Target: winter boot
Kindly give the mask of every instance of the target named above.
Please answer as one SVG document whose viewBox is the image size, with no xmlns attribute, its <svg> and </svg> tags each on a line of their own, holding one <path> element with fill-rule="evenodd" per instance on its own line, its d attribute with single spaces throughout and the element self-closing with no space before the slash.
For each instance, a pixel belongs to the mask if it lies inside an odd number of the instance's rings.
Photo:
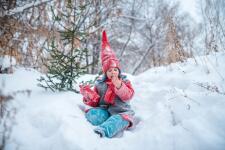
<svg viewBox="0 0 225 150">
<path fill-rule="evenodd" d="M 123 130 L 129 126 L 129 122 L 128 121 L 123 119 L 120 115 L 114 115 L 110 117 L 108 118 L 110 119 L 108 119 L 103 123 L 97 127 L 94 131 L 96 133 L 100 135 L 100 137 L 104 137 L 105 136 L 110 138 L 112 137 Z"/>
<path fill-rule="evenodd" d="M 89 110 L 85 115 L 85 116 L 90 123 L 95 126 L 102 124 L 102 123 L 108 119 L 110 115 L 108 111 L 106 109 L 100 108 L 93 108 Z"/>
</svg>

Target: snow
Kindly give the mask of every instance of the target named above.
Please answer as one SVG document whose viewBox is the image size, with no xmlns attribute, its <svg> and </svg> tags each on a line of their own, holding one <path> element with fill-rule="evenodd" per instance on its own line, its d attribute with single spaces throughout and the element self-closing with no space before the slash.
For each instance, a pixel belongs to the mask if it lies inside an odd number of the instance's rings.
<svg viewBox="0 0 225 150">
<path fill-rule="evenodd" d="M 27 53 L 27 51 L 29 44 L 28 38 L 25 38 L 24 41 L 23 48 L 22 46 L 22 51 L 25 53 Z"/>
<path fill-rule="evenodd" d="M 193 58 L 188 60 L 184 63 L 177 63 L 164 67 L 153 68 L 137 76 L 128 75 L 135 89 L 135 95 L 131 102 L 132 107 L 141 121 L 135 128 L 125 131 L 122 136 L 117 136 L 111 139 L 98 137 L 93 131 L 94 127 L 87 122 L 82 111 L 80 110 L 79 106 L 84 106 L 81 95 L 71 92 L 65 92 L 55 93 L 48 91 L 36 86 L 38 82 L 37 79 L 42 74 L 32 69 L 16 68 L 15 73 L 8 75 L 0 75 L 0 82 L 5 82 L 5 86 L 2 93 L 8 94 L 21 90 L 31 90 L 31 95 L 20 93 L 16 94 L 10 104 L 14 106 L 17 110 L 15 118 L 16 124 L 14 124 L 12 132 L 6 146 L 6 150 L 13 150 L 17 148 L 21 150 L 48 150 L 52 149 L 57 150 L 100 150 L 104 149 L 111 150 L 122 150 L 126 149 L 133 150 L 139 149 L 170 150 L 174 149 L 191 150 L 205 149 L 208 150 L 223 150 L 225 146 L 225 95 L 210 91 L 195 84 L 200 83 L 213 86 L 217 86 L 220 92 L 225 93 L 225 71 L 224 67 L 225 59 L 224 60 L 225 53 L 218 53 L 213 55 L 200 57 L 196 58 L 196 63 Z M 85 75 L 80 80 L 85 80 L 94 79 L 96 75 Z"/>
<path fill-rule="evenodd" d="M 201 21 L 201 18 L 199 14 L 200 10 L 199 12 L 198 8 L 199 10 L 198 5 L 198 1 L 196 0 L 177 0 L 180 2 L 182 10 L 190 14 L 191 17 L 198 23 L 202 22 Z"/>
<path fill-rule="evenodd" d="M 2 68 L 2 69 L 10 67 L 12 64 L 12 66 L 16 65 L 16 59 L 14 57 L 7 55 L 3 56 L 0 56 L 0 65 Z"/>
</svg>

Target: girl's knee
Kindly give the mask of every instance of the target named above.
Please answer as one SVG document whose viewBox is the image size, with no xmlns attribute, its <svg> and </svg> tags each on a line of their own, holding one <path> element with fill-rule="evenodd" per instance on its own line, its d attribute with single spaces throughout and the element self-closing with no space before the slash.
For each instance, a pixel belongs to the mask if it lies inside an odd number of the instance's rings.
<svg viewBox="0 0 225 150">
<path fill-rule="evenodd" d="M 93 125 L 99 125 L 101 124 L 108 119 L 110 115 L 108 111 L 106 109 L 98 108 L 93 108 L 89 110 L 88 111 L 85 115 L 85 116 L 89 122 Z"/>
</svg>

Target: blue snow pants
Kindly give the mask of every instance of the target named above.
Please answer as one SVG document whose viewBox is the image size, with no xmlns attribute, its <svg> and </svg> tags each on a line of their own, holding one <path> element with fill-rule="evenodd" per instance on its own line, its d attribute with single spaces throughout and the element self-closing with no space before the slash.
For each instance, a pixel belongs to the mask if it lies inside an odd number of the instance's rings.
<svg viewBox="0 0 225 150">
<path fill-rule="evenodd" d="M 128 121 L 123 119 L 121 115 L 117 114 L 115 115 L 111 115 L 111 117 L 109 113 L 106 109 L 102 108 L 91 108 L 85 115 L 85 116 L 90 123 L 95 126 L 97 126 L 97 128 L 93 130 L 97 133 L 101 133 L 101 136 L 105 136 L 110 138 L 117 134 L 118 133 L 122 131 L 129 126 L 129 122 Z"/>
</svg>

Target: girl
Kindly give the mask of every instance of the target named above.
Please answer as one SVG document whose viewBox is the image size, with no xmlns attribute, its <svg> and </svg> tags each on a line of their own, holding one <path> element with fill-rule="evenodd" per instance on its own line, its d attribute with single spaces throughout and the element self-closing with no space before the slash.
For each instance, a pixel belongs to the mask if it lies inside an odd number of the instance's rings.
<svg viewBox="0 0 225 150">
<path fill-rule="evenodd" d="M 89 85 L 84 86 L 80 86 L 80 91 L 83 96 L 83 102 L 87 105 L 94 107 L 88 110 L 87 110 L 85 115 L 88 121 L 93 125 L 98 126 L 93 130 L 102 137 L 106 136 L 110 138 L 127 128 L 132 126 L 133 120 L 134 111 L 130 108 L 129 102 L 134 95 L 134 91 L 130 82 L 126 77 L 126 76 L 121 74 L 121 72 L 118 59 L 117 59 L 115 54 L 110 47 L 107 37 L 106 33 L 107 32 L 103 31 L 102 39 L 101 60 L 102 64 L 102 68 L 104 75 L 96 81 L 93 91 Z"/>
</svg>

